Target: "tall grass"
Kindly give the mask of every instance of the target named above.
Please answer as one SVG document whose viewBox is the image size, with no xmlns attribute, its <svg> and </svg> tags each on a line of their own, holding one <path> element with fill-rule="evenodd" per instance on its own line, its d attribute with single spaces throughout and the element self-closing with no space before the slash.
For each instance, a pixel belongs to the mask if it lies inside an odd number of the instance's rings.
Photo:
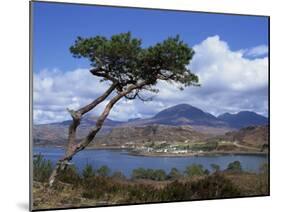
<svg viewBox="0 0 281 212">
<path fill-rule="evenodd" d="M 34 160 L 33 161 L 33 179 L 36 181 L 42 182 L 46 182 L 48 179 L 52 171 L 52 166 L 51 161 L 47 160 L 44 159 L 42 155 L 38 154 L 40 155 L 36 155 Z"/>
</svg>

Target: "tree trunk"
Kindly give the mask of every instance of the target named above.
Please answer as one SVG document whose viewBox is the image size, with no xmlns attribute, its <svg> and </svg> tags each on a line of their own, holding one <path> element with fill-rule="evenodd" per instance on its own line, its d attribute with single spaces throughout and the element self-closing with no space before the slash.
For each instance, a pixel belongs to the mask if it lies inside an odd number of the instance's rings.
<svg viewBox="0 0 281 212">
<path fill-rule="evenodd" d="M 113 83 L 105 93 L 99 97 L 89 104 L 83 107 L 76 111 L 68 109 L 67 109 L 70 114 L 72 118 L 72 122 L 69 127 L 68 137 L 68 141 L 64 158 L 60 159 L 57 163 L 49 179 L 49 185 L 52 186 L 56 178 L 60 171 L 64 169 L 67 165 L 68 161 L 72 159 L 70 157 L 75 147 L 76 139 L 76 130 L 79 125 L 83 115 L 88 112 L 94 108 L 100 103 L 103 101 L 113 92 L 117 85 L 116 83 Z M 65 160 L 65 158 L 70 158 L 69 160 Z"/>
<path fill-rule="evenodd" d="M 144 81 L 136 85 L 132 85 L 127 88 L 127 90 L 121 92 L 117 95 L 112 98 L 106 106 L 103 112 L 97 120 L 96 125 L 80 143 L 75 144 L 76 136 L 76 130 L 80 123 L 82 115 L 94 108 L 96 105 L 105 100 L 105 98 L 115 89 L 113 88 L 110 92 L 110 89 L 104 94 L 100 97 L 99 96 L 99 101 L 95 101 L 91 103 L 91 107 L 88 105 L 81 109 L 77 111 L 73 111 L 69 110 L 70 113 L 73 119 L 73 121 L 70 126 L 69 129 L 68 145 L 66 153 L 64 157 L 58 161 L 49 179 L 49 185 L 52 186 L 56 179 L 56 178 L 60 171 L 66 168 L 69 162 L 75 154 L 84 149 L 85 149 L 94 138 L 101 128 L 105 120 L 106 119 L 115 103 L 119 101 L 122 97 L 128 94 L 134 90 L 142 87 L 145 85 L 145 81 Z"/>
</svg>

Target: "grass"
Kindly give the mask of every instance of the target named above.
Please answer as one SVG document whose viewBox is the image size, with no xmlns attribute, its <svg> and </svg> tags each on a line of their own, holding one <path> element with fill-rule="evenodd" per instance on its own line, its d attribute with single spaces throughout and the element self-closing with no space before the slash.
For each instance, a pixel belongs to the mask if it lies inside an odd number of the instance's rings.
<svg viewBox="0 0 281 212">
<path fill-rule="evenodd" d="M 40 170 L 33 170 L 40 176 L 44 176 L 45 178 L 35 178 L 33 185 L 33 195 L 34 199 L 33 203 L 34 209 L 40 209 L 61 208 L 91 206 L 125 204 L 170 201 L 175 201 L 231 197 L 265 195 L 268 195 L 268 180 L 267 176 L 268 172 L 267 166 L 263 166 L 260 173 L 248 173 L 241 170 L 230 170 L 217 171 L 210 173 L 195 172 L 191 176 L 176 172 L 177 178 L 171 178 L 168 174 L 164 178 L 164 173 L 160 173 L 159 170 L 139 169 L 137 177 L 133 177 L 129 179 L 124 178 L 121 173 L 111 175 L 98 172 L 86 165 L 85 170 L 81 176 L 74 167 L 68 167 L 64 172 L 60 173 L 59 179 L 52 188 L 48 187 L 46 172 L 49 168 L 49 163 L 41 159 L 39 160 L 35 168 Z M 163 177 L 157 179 L 158 174 Z M 40 175 L 41 170 L 45 175 Z"/>
</svg>

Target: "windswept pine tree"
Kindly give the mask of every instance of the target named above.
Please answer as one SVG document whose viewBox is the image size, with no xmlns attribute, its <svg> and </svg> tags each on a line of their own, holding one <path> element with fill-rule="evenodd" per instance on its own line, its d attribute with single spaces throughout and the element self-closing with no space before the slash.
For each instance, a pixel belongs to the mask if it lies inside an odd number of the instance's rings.
<svg viewBox="0 0 281 212">
<path fill-rule="evenodd" d="M 141 47 L 141 39 L 133 38 L 130 32 L 114 35 L 110 38 L 99 36 L 84 38 L 78 37 L 74 44 L 70 48 L 70 52 L 77 58 L 87 58 L 90 62 L 91 67 L 90 72 L 93 76 L 98 77 L 103 81 L 109 82 L 109 88 L 100 96 L 87 105 L 77 110 L 69 109 L 68 110 L 72 118 L 72 122 L 69 127 L 68 142 L 66 151 L 64 157 L 58 161 L 50 177 L 49 181 L 50 187 L 54 182 L 59 172 L 65 168 L 74 155 L 86 148 L 94 139 L 96 135 L 102 127 L 105 120 L 113 107 L 120 99 L 124 98 L 132 100 L 137 98 L 143 101 L 151 100 L 151 98 L 145 98 L 142 92 L 148 92 L 157 93 L 158 91 L 154 86 L 161 80 L 173 83 L 182 90 L 184 87 L 193 85 L 198 86 L 198 77 L 189 70 L 188 66 L 194 54 L 193 50 L 177 36 L 168 38 L 162 42 L 146 48 Z M 95 125 L 83 139 L 79 143 L 76 139 L 76 131 L 84 115 L 92 110 L 98 105 L 110 97 L 111 97 L 100 116 L 99 116 Z M 97 85 L 87 85 L 91 87 Z"/>
</svg>

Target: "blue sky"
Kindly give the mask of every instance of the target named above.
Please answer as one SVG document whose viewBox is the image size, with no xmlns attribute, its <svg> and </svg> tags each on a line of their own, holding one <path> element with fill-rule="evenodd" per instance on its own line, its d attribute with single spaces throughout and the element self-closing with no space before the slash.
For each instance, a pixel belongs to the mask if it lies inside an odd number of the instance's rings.
<svg viewBox="0 0 281 212">
<path fill-rule="evenodd" d="M 135 37 L 142 38 L 144 46 L 151 45 L 168 37 L 178 34 L 191 46 L 195 45 L 209 36 L 216 35 L 220 35 L 221 39 L 226 40 L 232 50 L 236 50 L 248 48 L 262 44 L 268 45 L 267 19 L 263 17 L 255 17 L 231 15 L 183 12 L 158 10 L 136 9 L 120 8 L 66 4 L 42 3 L 34 3 L 34 70 L 37 71 L 44 68 L 58 68 L 66 70 L 78 67 L 88 67 L 87 61 L 73 59 L 68 49 L 78 35 L 84 37 L 99 35 L 110 36 L 117 33 L 131 31 Z"/>
<path fill-rule="evenodd" d="M 76 59 L 71 56 L 69 48 L 73 43 L 77 36 L 87 37 L 97 35 L 110 36 L 117 33 L 131 31 L 134 36 L 142 39 L 144 48 L 171 36 L 178 34 L 189 46 L 197 48 L 198 56 L 191 65 L 201 77 L 206 86 L 202 88 L 200 92 L 193 88 L 183 94 L 199 99 L 205 95 L 211 96 L 207 90 L 217 91 L 211 95 L 229 95 L 237 98 L 247 98 L 248 104 L 244 103 L 243 107 L 227 105 L 223 108 L 210 109 L 209 105 L 196 100 L 190 102 L 215 114 L 222 112 L 235 112 L 242 109 L 255 111 L 267 116 L 267 73 L 268 29 L 268 19 L 264 17 L 215 14 L 157 10 L 121 8 L 67 4 L 33 2 L 33 69 L 39 84 L 40 89 L 35 89 L 39 97 L 35 101 L 35 109 L 39 109 L 38 122 L 47 122 L 58 116 L 60 105 L 54 105 L 52 97 L 56 92 L 55 79 L 65 79 L 67 71 L 70 80 L 70 75 L 89 77 L 75 72 L 78 70 L 83 71 L 89 67 L 88 61 L 81 59 Z M 228 73 L 222 81 L 232 75 L 236 76 L 237 81 L 231 81 L 227 89 L 221 85 L 213 85 L 207 77 L 207 69 L 216 73 L 215 67 L 226 70 L 219 70 L 224 73 Z M 243 78 L 244 72 L 236 71 L 224 64 L 231 64 L 240 68 L 242 64 L 250 67 L 246 76 L 258 77 L 260 81 L 251 87 L 247 88 L 236 75 L 240 74 Z M 73 97 L 69 93 L 60 98 L 71 98 L 72 104 L 66 102 L 67 105 L 80 106 L 81 103 L 72 100 L 76 98 L 86 103 L 90 96 L 84 99 L 78 98 L 78 93 L 73 93 Z M 133 117 L 146 117 L 158 111 L 143 112 L 135 108 L 132 113 Z M 163 108 L 178 103 L 179 99 L 166 104 L 159 95 L 157 108 Z M 50 99 L 49 103 L 39 98 L 44 93 L 46 99 Z M 260 94 L 254 99 L 251 98 L 256 91 Z M 223 64 L 219 59 L 220 54 L 225 59 Z M 203 65 L 212 59 L 211 66 Z M 229 89 L 233 93 L 220 93 Z M 210 56 L 214 54 L 217 48 L 217 57 Z M 117 119 L 124 119 L 120 117 L 112 116 Z M 209 51 L 209 56 L 204 53 Z M 262 106 L 257 106 L 260 101 Z M 223 97 L 222 101 L 227 102 Z M 62 115 L 61 119 L 66 118 Z M 52 94 L 49 89 L 53 90 Z"/>
</svg>

